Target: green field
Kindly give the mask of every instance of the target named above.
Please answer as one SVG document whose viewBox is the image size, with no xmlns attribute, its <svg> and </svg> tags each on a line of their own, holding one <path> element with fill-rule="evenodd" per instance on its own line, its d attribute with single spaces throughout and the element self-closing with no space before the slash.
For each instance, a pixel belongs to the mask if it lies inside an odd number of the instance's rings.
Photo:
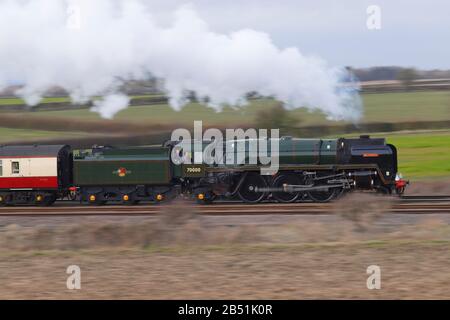
<svg viewBox="0 0 450 320">
<path fill-rule="evenodd" d="M 435 121 L 440 120 L 450 120 L 450 92 L 443 91 L 427 92 L 391 93 L 369 94 L 363 94 L 364 115 L 361 121 L 364 123 L 375 122 Z M 213 109 L 197 103 L 190 103 L 178 112 L 166 105 L 134 106 L 120 112 L 115 119 L 125 121 L 133 121 L 149 123 L 170 124 L 177 123 L 191 125 L 194 120 L 203 120 L 206 124 L 217 125 L 233 125 L 252 122 L 259 111 L 275 106 L 278 102 L 268 99 L 261 99 L 257 100 L 251 100 L 247 106 L 235 109 L 226 106 L 222 112 L 217 112 Z M 328 121 L 321 112 L 310 112 L 303 108 L 288 112 L 297 126 L 337 124 L 344 122 Z M 100 119 L 99 115 L 86 109 L 78 110 L 71 110 L 32 112 L 27 113 L 33 117 L 60 117 Z"/>
<path fill-rule="evenodd" d="M 24 99 L 18 98 L 0 98 L 0 107 L 6 105 L 24 105 L 25 103 Z M 42 99 L 40 103 L 71 103 L 71 101 L 69 97 L 46 97 Z M 142 98 L 157 97 L 164 96 L 161 94 L 153 94 L 151 95 L 134 95 L 130 98 Z M 100 97 L 93 97 L 92 100 L 96 100 L 100 99 Z"/>
<path fill-rule="evenodd" d="M 25 101 L 23 99 L 19 98 L 0 98 L 0 107 L 3 105 L 24 105 Z M 71 98 L 67 97 L 48 97 L 42 99 L 41 103 L 60 103 L 65 102 L 69 103 Z"/>
<path fill-rule="evenodd" d="M 13 141 L 27 141 L 31 142 L 38 141 L 60 138 L 64 135 L 68 135 L 72 138 L 81 137 L 88 137 L 90 133 L 74 132 L 62 132 L 39 130 L 20 129 L 4 128 L 0 127 L 0 143 L 7 143 Z"/>
<path fill-rule="evenodd" d="M 117 115 L 116 120 L 149 124 L 156 124 L 181 125 L 191 128 L 194 120 L 203 120 L 205 125 L 213 125 L 226 126 L 233 128 L 246 124 L 251 124 L 260 110 L 267 110 L 278 103 L 270 99 L 250 100 L 250 104 L 237 110 L 229 107 L 218 113 L 206 106 L 195 103 L 188 104 L 182 111 L 176 112 L 167 105 L 140 106 L 128 108 Z M 368 94 L 363 95 L 364 107 L 365 114 L 362 122 L 393 122 L 450 120 L 450 92 L 436 91 L 434 92 L 420 92 L 398 93 Z M 399 162 L 400 170 L 405 176 L 422 179 L 428 177 L 434 178 L 450 176 L 450 127 L 448 131 L 434 131 L 418 133 L 382 133 L 378 136 L 387 137 L 389 142 L 397 146 L 399 153 Z M 49 131 L 44 128 L 40 130 L 35 130 L 0 128 L 0 143 L 5 143 L 11 141 L 37 141 L 45 139 L 61 138 L 63 132 Z M 98 115 L 86 109 L 82 110 L 25 112 L 21 113 L 29 120 L 34 117 L 49 119 L 66 118 L 82 120 L 87 119 L 93 120 L 100 119 Z M 340 123 L 326 120 L 324 115 L 318 112 L 311 113 L 304 109 L 298 109 L 289 112 L 289 116 L 295 120 L 297 126 L 316 125 L 335 125 Z M 70 133 L 70 137 L 86 137 L 89 133 Z M 6 99 L 0 99 L 0 104 L 5 104 Z"/>
<path fill-rule="evenodd" d="M 450 177 L 450 131 L 442 131 L 440 132 L 416 133 L 380 134 L 372 135 L 387 138 L 388 143 L 395 145 L 398 151 L 398 156 L 399 170 L 406 178 L 417 178 L 421 179 L 428 178 L 446 178 Z"/>
</svg>

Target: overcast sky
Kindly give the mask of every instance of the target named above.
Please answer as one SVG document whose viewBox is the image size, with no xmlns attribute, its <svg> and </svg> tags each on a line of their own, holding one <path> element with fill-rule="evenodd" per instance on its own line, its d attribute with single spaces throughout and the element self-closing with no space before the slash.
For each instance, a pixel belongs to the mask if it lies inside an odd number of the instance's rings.
<svg viewBox="0 0 450 320">
<path fill-rule="evenodd" d="M 450 69 L 450 0 L 346 0 L 342 1 L 322 0 L 309 1 L 303 0 L 243 0 L 235 1 L 189 0 L 148 0 L 152 13 L 163 23 L 167 23 L 173 10 L 181 5 L 191 3 L 202 18 L 207 21 L 213 31 L 225 33 L 245 28 L 249 28 L 268 33 L 277 46 L 284 47 L 294 46 L 299 48 L 304 54 L 321 56 L 332 65 L 346 65 L 358 67 L 389 65 L 411 66 L 424 69 L 431 69 L 435 68 Z M 368 15 L 365 11 L 369 5 L 378 5 L 381 10 L 381 30 L 369 30 L 366 25 Z"/>
</svg>

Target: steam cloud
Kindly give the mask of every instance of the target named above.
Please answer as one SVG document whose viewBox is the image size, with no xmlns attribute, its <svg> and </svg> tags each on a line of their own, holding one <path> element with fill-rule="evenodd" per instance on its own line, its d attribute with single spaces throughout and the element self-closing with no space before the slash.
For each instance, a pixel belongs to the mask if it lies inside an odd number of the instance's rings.
<svg viewBox="0 0 450 320">
<path fill-rule="evenodd" d="M 97 112 L 104 118 L 108 119 L 112 119 L 116 113 L 123 109 L 127 108 L 130 100 L 128 96 L 121 94 L 112 94 L 105 96 L 102 100 L 98 101 L 98 100 L 94 101 L 94 105 L 91 109 L 91 111 Z"/>
<path fill-rule="evenodd" d="M 140 0 L 115 1 L 111 0 L 34 0 L 30 1 L 0 0 L 0 91 L 14 81 L 19 81 L 25 85 L 17 93 L 30 105 L 36 105 L 47 90 L 56 85 L 66 89 L 74 102 L 85 102 L 95 95 L 105 96 L 103 101 L 95 103 L 93 109 L 107 119 L 128 105 L 129 99 L 118 91 L 119 86 L 128 80 L 145 80 L 151 76 L 164 79 L 163 87 L 170 99 L 171 106 L 178 110 L 188 102 L 186 91 L 191 90 L 219 111 L 225 105 L 241 105 L 246 103 L 245 94 L 254 90 L 264 96 L 271 96 L 285 103 L 286 108 L 306 107 L 311 110 L 321 110 L 331 119 L 359 120 L 362 110 L 355 82 L 348 82 L 349 76 L 344 69 L 330 68 L 320 58 L 303 55 L 297 48 L 278 49 L 267 34 L 249 29 L 223 34 L 212 32 L 191 6 L 180 7 L 174 14 L 173 23 L 167 27 L 159 25 L 151 14 L 151 10 Z"/>
</svg>

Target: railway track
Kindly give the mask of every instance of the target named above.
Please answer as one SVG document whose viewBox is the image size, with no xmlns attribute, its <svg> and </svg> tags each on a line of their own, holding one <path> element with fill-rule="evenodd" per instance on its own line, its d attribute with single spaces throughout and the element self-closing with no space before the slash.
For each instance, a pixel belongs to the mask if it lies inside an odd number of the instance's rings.
<svg viewBox="0 0 450 320">
<path fill-rule="evenodd" d="M 403 196 L 399 199 L 402 203 L 411 202 L 450 202 L 450 196 L 437 195 L 429 196 L 413 195 L 415 196 Z"/>
<path fill-rule="evenodd" d="M 118 205 L 96 206 L 77 206 L 64 204 L 60 204 L 50 207 L 4 207 L 0 208 L 0 217 L 5 216 L 140 216 L 162 214 L 172 209 L 170 204 L 154 205 L 124 206 Z M 182 208 L 203 215 L 272 215 L 277 214 L 284 215 L 331 214 L 336 213 L 335 203 L 328 203 L 324 204 L 314 203 L 302 203 L 286 204 L 272 203 L 250 204 L 232 203 L 220 203 L 209 205 L 196 205 L 177 207 L 178 209 Z M 450 197 L 431 197 L 428 202 L 425 197 L 408 197 L 393 204 L 388 211 L 393 214 L 450 214 Z"/>
</svg>

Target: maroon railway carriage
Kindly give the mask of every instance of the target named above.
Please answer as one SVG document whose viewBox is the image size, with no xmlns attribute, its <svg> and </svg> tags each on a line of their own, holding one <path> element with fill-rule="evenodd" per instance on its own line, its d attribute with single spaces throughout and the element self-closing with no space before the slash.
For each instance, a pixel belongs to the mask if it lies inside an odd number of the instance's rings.
<svg viewBox="0 0 450 320">
<path fill-rule="evenodd" d="M 70 146 L 64 145 L 33 145 L 31 146 L 0 146 L 0 205 L 31 204 L 46 205 L 50 205 L 58 198 L 66 195 L 71 184 L 72 180 L 72 154 Z"/>
</svg>

